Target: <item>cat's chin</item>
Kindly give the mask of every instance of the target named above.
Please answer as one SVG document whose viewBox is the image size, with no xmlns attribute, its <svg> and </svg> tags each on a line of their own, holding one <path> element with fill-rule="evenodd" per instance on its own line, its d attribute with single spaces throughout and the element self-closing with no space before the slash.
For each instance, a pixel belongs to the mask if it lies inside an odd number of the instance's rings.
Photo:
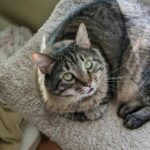
<svg viewBox="0 0 150 150">
<path fill-rule="evenodd" d="M 77 100 L 80 101 L 84 99 L 85 98 L 92 96 L 94 93 L 95 95 L 96 89 L 95 88 L 91 88 L 87 93 L 80 95 L 77 96 Z"/>
</svg>

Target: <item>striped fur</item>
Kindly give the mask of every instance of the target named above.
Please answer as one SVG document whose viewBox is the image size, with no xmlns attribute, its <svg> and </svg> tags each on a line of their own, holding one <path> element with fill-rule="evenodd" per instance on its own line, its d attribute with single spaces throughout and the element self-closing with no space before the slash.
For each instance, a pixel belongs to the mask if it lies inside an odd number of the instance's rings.
<svg viewBox="0 0 150 150">
<path fill-rule="evenodd" d="M 107 76 L 116 77 L 116 72 L 112 73 L 114 69 L 115 71 L 121 62 L 121 58 L 125 50 L 129 46 L 129 41 L 125 25 L 125 20 L 122 14 L 118 4 L 115 0 L 97 0 L 84 6 L 70 15 L 49 37 L 46 44 L 48 48 L 41 51 L 49 56 L 52 55 L 55 60 L 55 63 L 49 75 L 42 75 L 39 71 L 39 85 L 42 92 L 47 105 L 51 111 L 60 112 L 64 112 L 83 111 L 91 109 L 96 107 L 103 102 L 106 97 L 108 97 L 108 94 L 115 90 L 116 83 L 109 87 L 108 82 L 109 78 Z M 63 96 L 64 88 L 76 89 L 78 84 L 83 86 L 89 79 L 90 77 L 94 82 L 94 78 L 97 78 L 96 89 L 93 94 L 83 98 L 80 94 L 71 97 L 67 96 Z M 76 36 L 79 26 L 83 22 L 87 30 L 88 38 L 91 43 L 91 48 L 86 48 L 80 47 L 76 42 Z M 70 71 L 77 77 L 75 84 L 66 85 L 61 79 L 64 73 Z M 83 67 L 83 62 L 88 59 L 92 60 L 94 64 L 93 70 L 89 73 L 85 72 Z M 81 40 L 77 40 L 79 44 L 83 37 L 87 37 L 87 36 L 83 35 L 85 36 L 81 36 Z M 115 88 L 110 92 L 111 86 Z M 72 40 L 72 43 L 68 42 L 68 40 Z M 54 45 L 60 45 L 57 47 Z"/>
<path fill-rule="evenodd" d="M 98 51 L 95 49 L 92 50 L 94 51 L 82 49 L 77 47 L 74 47 L 74 51 L 71 51 L 73 50 L 67 48 L 63 50 L 63 54 L 61 50 L 59 50 L 59 52 L 54 54 L 55 59 L 57 59 L 53 68 L 51 71 L 51 75 L 45 75 L 40 72 L 40 70 L 38 70 L 38 81 L 45 103 L 47 103 L 47 107 L 53 112 L 64 112 L 85 111 L 98 106 L 99 104 L 104 102 L 103 100 L 106 96 L 108 91 L 107 80 L 107 68 L 105 63 L 104 60 L 100 54 L 97 56 Z M 79 85 L 79 90 L 76 92 L 80 91 L 80 86 L 83 87 L 84 85 L 84 81 L 85 83 L 89 80 L 89 76 L 93 80 L 95 80 L 96 85 L 95 85 L 97 88 L 95 94 L 84 98 L 81 97 L 80 93 L 75 94 L 77 95 L 71 96 L 64 96 L 63 93 L 64 92 L 68 89 L 72 89 L 70 88 L 77 89 Z M 68 71 L 73 73 L 76 75 L 77 79 L 74 84 L 68 84 L 62 81 L 62 76 L 65 72 L 69 72 Z M 95 64 L 95 66 L 89 73 L 85 72 L 84 68 L 83 68 L 79 66 L 83 66 L 82 63 L 87 59 L 92 59 Z M 70 47 L 70 48 L 74 46 L 73 43 Z M 46 53 L 49 53 L 47 48 Z M 52 49 L 49 49 L 50 53 Z M 61 89 L 64 88 L 66 89 Z"/>
<path fill-rule="evenodd" d="M 146 35 L 143 36 L 141 32 L 139 40 L 129 40 L 126 25 L 130 24 L 130 20 L 126 19 L 123 15 L 118 4 L 115 0 L 95 0 L 95 1 L 84 6 L 70 15 L 49 37 L 47 41 L 47 47 L 52 47 L 41 51 L 56 62 L 54 64 L 49 70 L 49 74 L 44 75 L 39 71 L 38 73 L 39 85 L 44 99 L 49 109 L 54 112 L 63 112 L 86 111 L 99 106 L 109 94 L 113 94 L 114 98 L 117 98 L 122 105 L 120 107 L 117 114 L 124 119 L 124 125 L 128 128 L 137 128 L 149 120 L 150 120 L 150 71 L 150 60 L 149 45 L 145 50 L 143 44 L 147 44 Z M 91 95 L 83 95 L 77 94 L 78 85 L 83 86 L 83 88 L 89 79 L 95 82 L 94 87 L 96 87 L 94 91 Z M 71 72 L 77 78 L 71 83 L 66 83 L 62 80 L 63 76 L 67 72 Z M 78 29 L 81 24 L 85 24 L 87 32 L 83 36 L 79 35 L 81 39 L 76 40 L 77 35 L 80 30 Z M 92 61 L 94 66 L 90 72 L 85 71 L 83 65 L 87 59 L 88 60 Z M 66 95 L 68 96 L 63 95 L 67 89 L 71 91 L 72 96 Z M 133 24 L 133 30 L 135 30 Z M 142 29 L 143 31 L 147 29 Z"/>
</svg>

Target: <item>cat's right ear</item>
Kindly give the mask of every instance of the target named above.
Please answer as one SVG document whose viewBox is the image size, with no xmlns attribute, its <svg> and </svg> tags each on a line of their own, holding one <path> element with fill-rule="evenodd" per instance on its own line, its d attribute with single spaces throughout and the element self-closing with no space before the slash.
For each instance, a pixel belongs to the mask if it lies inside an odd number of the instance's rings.
<svg viewBox="0 0 150 150">
<path fill-rule="evenodd" d="M 75 40 L 75 44 L 80 47 L 84 48 L 88 48 L 88 50 L 91 46 L 91 43 L 88 37 L 88 33 L 86 27 L 84 23 L 81 23 L 79 26 Z"/>
<path fill-rule="evenodd" d="M 50 71 L 52 67 L 52 66 L 54 63 L 53 59 L 52 59 L 46 55 L 41 53 L 35 52 L 33 53 L 32 54 L 32 61 L 36 66 L 37 64 L 37 66 L 42 73 L 44 74 L 48 74 Z"/>
</svg>

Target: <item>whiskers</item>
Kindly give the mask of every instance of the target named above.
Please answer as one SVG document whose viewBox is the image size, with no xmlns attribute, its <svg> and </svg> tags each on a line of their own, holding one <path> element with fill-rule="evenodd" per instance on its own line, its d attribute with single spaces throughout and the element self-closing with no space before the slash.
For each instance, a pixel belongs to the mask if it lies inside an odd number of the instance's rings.
<svg viewBox="0 0 150 150">
<path fill-rule="evenodd" d="M 77 91 L 78 94 L 83 94 L 84 90 L 85 89 L 80 89 L 78 90 Z"/>
<path fill-rule="evenodd" d="M 105 86 L 106 87 L 107 85 L 108 90 L 116 93 L 117 91 L 117 83 L 122 83 L 123 84 L 125 82 L 132 82 L 126 78 L 126 76 L 111 77 L 103 78 L 103 76 L 101 76 L 100 79 L 100 88 L 98 89 L 101 89 L 101 86 Z M 98 80 L 99 79 L 95 80 L 98 84 Z"/>
<path fill-rule="evenodd" d="M 124 79 L 127 77 L 125 76 L 121 76 L 117 77 L 109 77 L 106 79 L 111 80 L 117 80 L 120 79 L 118 80 Z"/>
</svg>

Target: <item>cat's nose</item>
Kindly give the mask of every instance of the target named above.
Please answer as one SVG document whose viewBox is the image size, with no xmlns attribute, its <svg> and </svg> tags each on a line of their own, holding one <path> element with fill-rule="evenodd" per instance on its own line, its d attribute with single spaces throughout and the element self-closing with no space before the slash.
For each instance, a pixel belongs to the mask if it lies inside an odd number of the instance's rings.
<svg viewBox="0 0 150 150">
<path fill-rule="evenodd" d="M 92 81 L 91 80 L 87 82 L 86 85 L 86 86 L 91 87 Z"/>
</svg>

